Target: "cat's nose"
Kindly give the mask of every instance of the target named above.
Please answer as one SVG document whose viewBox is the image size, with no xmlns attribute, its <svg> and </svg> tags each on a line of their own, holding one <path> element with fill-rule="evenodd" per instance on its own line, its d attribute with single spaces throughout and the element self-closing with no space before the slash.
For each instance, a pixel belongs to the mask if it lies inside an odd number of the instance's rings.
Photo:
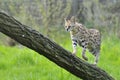
<svg viewBox="0 0 120 80">
<path fill-rule="evenodd" d="M 66 30 L 69 31 L 69 30 L 71 26 L 68 26 Z"/>
<path fill-rule="evenodd" d="M 68 31 L 70 29 L 67 28 L 66 30 Z"/>
</svg>

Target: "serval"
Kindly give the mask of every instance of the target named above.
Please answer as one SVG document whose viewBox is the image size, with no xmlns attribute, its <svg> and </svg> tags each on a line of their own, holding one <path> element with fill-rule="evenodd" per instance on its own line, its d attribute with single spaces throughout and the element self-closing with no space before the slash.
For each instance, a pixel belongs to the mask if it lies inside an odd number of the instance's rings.
<svg viewBox="0 0 120 80">
<path fill-rule="evenodd" d="M 90 52 L 95 56 L 94 65 L 95 65 L 97 64 L 100 52 L 101 40 L 101 35 L 99 31 L 95 29 L 90 29 L 86 28 L 83 24 L 76 22 L 74 15 L 73 17 L 70 18 L 72 19 L 65 19 L 65 29 L 70 32 L 70 34 L 72 42 L 73 50 L 73 54 L 75 55 L 77 51 L 76 50 L 77 45 L 81 46 L 82 48 L 82 58 L 87 61 L 88 61 L 88 59 L 85 54 L 87 48 L 89 51 Z"/>
</svg>

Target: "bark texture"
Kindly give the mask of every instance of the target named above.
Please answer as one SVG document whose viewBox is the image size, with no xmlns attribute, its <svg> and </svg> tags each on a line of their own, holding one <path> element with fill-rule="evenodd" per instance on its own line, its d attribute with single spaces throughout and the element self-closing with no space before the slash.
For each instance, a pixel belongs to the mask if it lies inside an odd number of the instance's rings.
<svg viewBox="0 0 120 80">
<path fill-rule="evenodd" d="M 77 57 L 72 55 L 69 51 L 67 51 L 63 48 L 61 47 L 57 44 L 46 37 L 45 38 L 42 34 L 35 30 L 27 26 L 22 24 L 11 16 L 10 16 L 7 14 L 3 12 L 0 12 L 0 32 L 1 32 L 14 39 L 23 45 L 26 46 L 31 49 L 46 57 L 50 60 L 57 64 L 59 66 L 65 69 L 71 73 L 84 80 L 115 80 L 112 77 L 103 70 L 97 67 L 87 63 Z"/>
</svg>

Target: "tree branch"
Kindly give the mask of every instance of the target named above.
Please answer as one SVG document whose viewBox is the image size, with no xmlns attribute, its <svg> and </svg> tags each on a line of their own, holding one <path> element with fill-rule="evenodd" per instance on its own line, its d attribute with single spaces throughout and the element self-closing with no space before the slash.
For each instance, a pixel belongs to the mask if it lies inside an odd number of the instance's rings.
<svg viewBox="0 0 120 80">
<path fill-rule="evenodd" d="M 45 37 L 37 31 L 36 31 L 33 29 L 27 26 L 22 24 L 12 17 L 3 12 L 0 12 L 0 32 L 1 32 L 14 39 L 23 45 L 28 47 L 28 48 L 32 49 L 42 55 L 46 57 L 50 60 L 57 64 L 59 66 L 65 69 L 71 73 L 84 80 L 115 80 L 103 70 L 95 66 L 93 66 L 87 63 L 75 56 L 74 56 L 69 52 L 64 49 L 54 42 L 49 39 Z"/>
</svg>

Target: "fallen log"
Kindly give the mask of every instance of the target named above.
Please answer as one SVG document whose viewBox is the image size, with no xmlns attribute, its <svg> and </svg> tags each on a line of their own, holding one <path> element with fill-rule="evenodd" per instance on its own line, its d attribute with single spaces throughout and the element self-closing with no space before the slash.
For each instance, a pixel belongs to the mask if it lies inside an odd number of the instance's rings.
<svg viewBox="0 0 120 80">
<path fill-rule="evenodd" d="M 24 25 L 11 16 L 10 16 L 7 14 L 3 12 L 0 12 L 0 32 L 1 32 L 12 38 L 23 45 L 39 53 L 39 54 L 44 56 L 55 63 L 59 66 L 65 69 L 71 73 L 84 80 L 115 80 L 112 77 L 103 70 L 99 68 L 96 66 L 90 65 L 92 64 L 87 63 L 79 58 L 75 56 L 74 56 L 68 51 L 63 48 L 51 40 L 44 36 L 42 34 L 35 30 L 25 25 Z"/>
</svg>

